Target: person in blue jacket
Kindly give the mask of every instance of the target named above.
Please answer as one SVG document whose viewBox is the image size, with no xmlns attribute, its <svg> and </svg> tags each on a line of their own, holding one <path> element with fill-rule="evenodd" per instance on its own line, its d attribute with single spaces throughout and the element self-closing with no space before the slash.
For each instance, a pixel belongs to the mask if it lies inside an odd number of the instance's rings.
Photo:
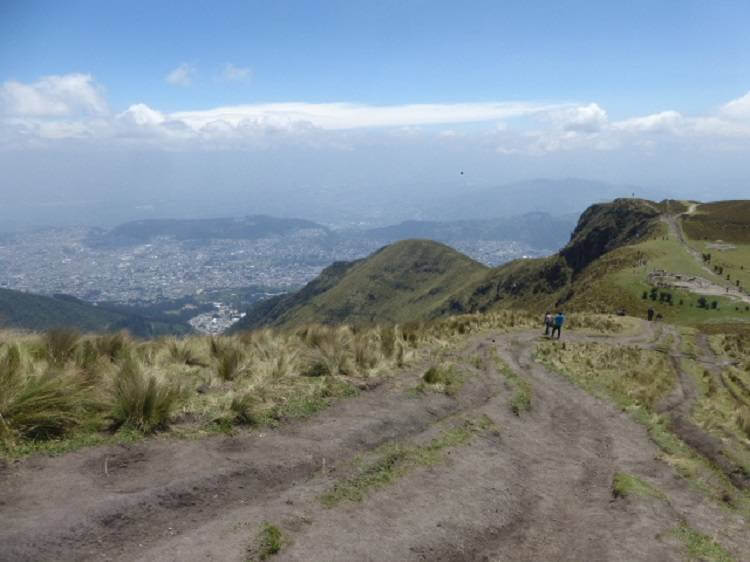
<svg viewBox="0 0 750 562">
<path fill-rule="evenodd" d="M 565 317 L 562 311 L 559 311 L 554 318 L 552 332 L 551 336 L 553 339 L 557 331 L 557 339 L 560 339 L 561 329 L 565 321 Z"/>
</svg>

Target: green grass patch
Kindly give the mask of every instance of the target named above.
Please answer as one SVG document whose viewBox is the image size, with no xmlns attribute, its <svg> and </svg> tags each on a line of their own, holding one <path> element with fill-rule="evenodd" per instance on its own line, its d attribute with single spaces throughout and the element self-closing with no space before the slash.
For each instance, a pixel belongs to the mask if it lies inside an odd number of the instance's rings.
<svg viewBox="0 0 750 562">
<path fill-rule="evenodd" d="M 259 560 L 263 561 L 279 553 L 283 547 L 285 542 L 285 536 L 279 527 L 269 522 L 264 522 L 254 542 L 248 550 L 248 562 Z"/>
<path fill-rule="evenodd" d="M 662 491 L 634 475 L 628 473 L 618 472 L 613 476 L 612 491 L 613 496 L 617 498 L 623 498 L 631 496 L 651 497 L 667 501 L 667 496 Z"/>
<path fill-rule="evenodd" d="M 422 381 L 416 386 L 416 391 L 423 392 L 430 390 L 441 392 L 449 396 L 455 396 L 460 390 L 464 382 L 464 376 L 456 370 L 455 365 L 446 364 L 442 364 L 437 366 L 430 366 L 422 377 Z"/>
<path fill-rule="evenodd" d="M 510 402 L 510 406 L 513 413 L 518 416 L 523 412 L 531 410 L 532 390 L 530 383 L 522 378 L 495 354 L 494 357 L 498 368 L 508 382 L 514 389 Z"/>
<path fill-rule="evenodd" d="M 735 559 L 725 548 L 712 538 L 697 531 L 685 524 L 682 524 L 672 532 L 682 543 L 691 560 L 699 560 L 711 562 L 735 562 Z"/>
<path fill-rule="evenodd" d="M 466 444 L 477 434 L 494 426 L 493 422 L 485 415 L 475 420 L 471 419 L 465 420 L 463 424 L 444 431 L 425 445 L 411 445 L 400 443 L 389 443 L 379 447 L 374 453 L 371 461 L 358 463 L 355 474 L 338 482 L 320 497 L 322 503 L 327 507 L 332 507 L 343 501 L 361 502 L 372 490 L 385 486 L 419 466 L 428 466 L 439 462 L 442 458 L 444 450 Z"/>
<path fill-rule="evenodd" d="M 70 434 L 63 438 L 47 440 L 24 440 L 19 442 L 11 447 L 0 445 L 0 453 L 9 458 L 21 458 L 33 454 L 42 454 L 52 456 L 56 456 L 88 447 L 106 445 L 124 444 L 131 443 L 141 440 L 145 437 L 143 433 L 132 429 L 123 429 L 113 434 L 98 432 L 83 432 Z"/>
</svg>

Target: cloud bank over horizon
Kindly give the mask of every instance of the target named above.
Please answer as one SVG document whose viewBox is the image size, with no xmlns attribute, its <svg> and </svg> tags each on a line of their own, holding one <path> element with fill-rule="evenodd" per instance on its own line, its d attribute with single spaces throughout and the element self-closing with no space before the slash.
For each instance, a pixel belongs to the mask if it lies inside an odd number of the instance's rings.
<svg viewBox="0 0 750 562">
<path fill-rule="evenodd" d="M 106 89 L 87 73 L 45 76 L 28 83 L 9 80 L 0 85 L 0 150 L 58 147 L 63 142 L 90 142 L 112 146 L 146 145 L 153 149 L 178 150 L 264 149 L 294 145 L 352 150 L 386 136 L 391 143 L 396 136 L 480 144 L 485 149 L 501 154 L 539 155 L 568 150 L 610 151 L 629 149 L 655 150 L 660 145 L 679 145 L 711 151 L 744 150 L 750 146 L 750 92 L 701 115 L 689 116 L 672 109 L 613 120 L 597 101 L 574 102 L 566 101 L 509 100 L 455 103 L 415 103 L 395 105 L 372 105 L 349 102 L 311 103 L 302 101 L 246 104 L 166 112 L 143 103 L 134 103 L 123 111 L 112 111 L 106 98 Z M 185 62 L 167 75 L 166 80 L 174 85 L 188 86 L 194 69 Z M 250 76 L 250 70 L 226 64 L 225 80 L 242 80 Z"/>
</svg>

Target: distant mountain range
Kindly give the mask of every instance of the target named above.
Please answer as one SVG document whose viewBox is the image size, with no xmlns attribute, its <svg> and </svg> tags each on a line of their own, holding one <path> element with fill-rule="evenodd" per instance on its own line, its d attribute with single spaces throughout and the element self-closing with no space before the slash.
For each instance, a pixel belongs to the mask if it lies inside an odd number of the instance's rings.
<svg viewBox="0 0 750 562">
<path fill-rule="evenodd" d="M 577 178 L 564 179 L 537 179 L 506 184 L 490 188 L 466 189 L 459 194 L 445 196 L 431 201 L 423 206 L 423 214 L 439 220 L 488 219 L 521 215 L 531 212 L 547 213 L 556 216 L 574 215 L 576 217 L 592 204 L 635 195 L 640 198 L 662 198 L 668 194 L 651 189 L 647 190 L 641 187 L 628 185 L 619 185 Z"/>
<path fill-rule="evenodd" d="M 544 212 L 533 212 L 518 216 L 480 220 L 442 221 L 421 221 L 411 220 L 395 225 L 366 230 L 361 236 L 389 243 L 395 241 L 414 238 L 429 239 L 449 244 L 453 242 L 465 240 L 504 240 L 522 242 L 536 249 L 556 250 L 566 243 L 576 223 L 577 215 L 553 216 Z"/>
<path fill-rule="evenodd" d="M 266 215 L 254 215 L 239 218 L 175 219 L 149 219 L 127 222 L 108 231 L 96 230 L 89 239 L 90 245 L 105 246 L 126 246 L 146 243 L 153 238 L 164 236 L 184 240 L 237 239 L 247 239 L 251 240 L 278 235 L 285 235 L 304 230 L 313 230 L 324 236 L 330 235 L 330 230 L 324 226 L 304 219 L 270 217 Z"/>
</svg>

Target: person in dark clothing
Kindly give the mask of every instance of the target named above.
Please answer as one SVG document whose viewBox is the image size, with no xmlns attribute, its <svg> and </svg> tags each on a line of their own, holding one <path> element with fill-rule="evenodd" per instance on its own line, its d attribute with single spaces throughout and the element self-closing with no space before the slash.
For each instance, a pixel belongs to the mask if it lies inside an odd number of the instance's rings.
<svg viewBox="0 0 750 562">
<path fill-rule="evenodd" d="M 654 310 L 653 308 L 649 308 L 647 312 L 647 315 L 648 321 L 652 321 L 654 316 Z"/>
<path fill-rule="evenodd" d="M 564 323 L 565 319 L 563 312 L 559 311 L 553 320 L 553 325 L 551 337 L 554 338 L 556 331 L 557 333 L 557 339 L 560 339 L 561 329 Z"/>
<path fill-rule="evenodd" d="M 553 326 L 553 317 L 552 315 L 548 310 L 545 314 L 544 319 L 545 331 L 544 335 L 548 337 Z"/>
</svg>

